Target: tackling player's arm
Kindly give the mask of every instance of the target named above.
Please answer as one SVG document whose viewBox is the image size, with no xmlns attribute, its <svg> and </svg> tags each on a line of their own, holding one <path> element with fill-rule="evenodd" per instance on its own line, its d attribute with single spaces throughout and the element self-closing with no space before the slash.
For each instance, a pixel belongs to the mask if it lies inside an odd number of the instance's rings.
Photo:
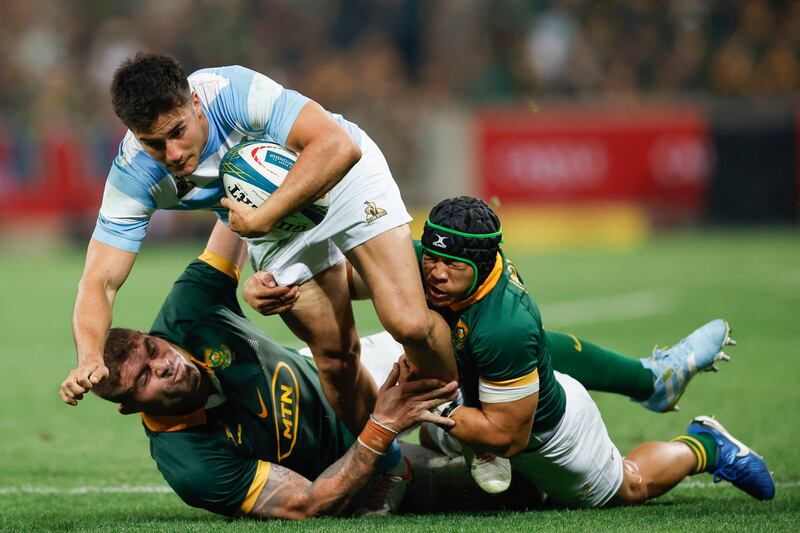
<svg viewBox="0 0 800 533">
<path fill-rule="evenodd" d="M 92 238 L 88 247 L 84 271 L 79 284 L 72 320 L 73 335 L 78 357 L 78 367 L 72 370 L 60 388 L 60 395 L 63 401 L 74 406 L 92 386 L 107 376 L 108 371 L 103 362 L 103 350 L 112 319 L 112 308 L 117 292 L 128 276 L 135 261 L 136 254 L 112 247 Z"/>
<path fill-rule="evenodd" d="M 345 455 L 324 471 L 312 482 L 299 474 L 279 465 L 272 464 L 265 484 L 252 508 L 243 510 L 251 516 L 299 519 L 316 516 L 341 514 L 349 509 L 354 500 L 369 481 L 383 453 L 391 444 L 396 434 L 409 428 L 418 422 L 428 421 L 452 426 L 453 421 L 433 414 L 429 410 L 445 401 L 455 393 L 457 385 L 455 381 L 446 384 L 438 379 L 417 379 L 406 381 L 409 374 L 396 363 L 386 381 L 379 390 L 373 416 L 357 440 Z"/>
<path fill-rule="evenodd" d="M 451 416 L 457 423 L 451 432 L 452 436 L 482 451 L 487 451 L 499 456 L 508 457 L 518 454 L 528 446 L 539 397 L 539 383 L 538 360 L 541 348 L 541 342 L 532 315 L 522 312 L 505 317 L 506 322 L 471 334 L 468 340 L 467 350 L 475 362 L 479 376 L 477 385 L 480 408 L 463 406 L 452 412 Z"/>
<path fill-rule="evenodd" d="M 527 446 L 530 438 L 534 416 L 538 401 L 538 391 L 528 396 L 514 401 L 498 403 L 482 403 L 481 408 L 459 407 L 450 417 L 457 423 L 450 432 L 451 436 L 481 451 L 486 451 L 502 457 L 511 457 L 523 451 Z"/>
<path fill-rule="evenodd" d="M 298 158 L 282 184 L 260 207 L 254 210 L 247 206 L 227 199 L 222 199 L 222 205 L 230 210 L 229 226 L 242 236 L 256 236 L 265 234 L 280 220 L 327 193 L 361 158 L 360 148 L 348 132 L 341 126 L 316 102 L 308 101 L 301 110 L 290 130 L 286 142 L 286 147 L 299 153 Z"/>
<path fill-rule="evenodd" d="M 257 272 L 246 281 L 243 290 L 243 298 L 253 309 L 266 316 L 283 313 L 290 310 L 300 297 L 299 285 L 287 286 L 278 286 L 273 275 L 267 272 Z"/>
<path fill-rule="evenodd" d="M 291 470 L 276 464 L 271 464 L 268 478 L 261 493 L 248 514 L 253 517 L 299 519 L 323 515 L 340 515 L 349 508 L 356 497 L 369 481 L 381 457 L 356 442 L 346 454 L 327 469 L 313 482 Z"/>
<path fill-rule="evenodd" d="M 247 250 L 246 246 L 239 236 L 228 228 L 222 221 L 217 220 L 204 250 L 215 253 L 230 262 L 236 265 L 240 271 L 247 260 Z"/>
</svg>

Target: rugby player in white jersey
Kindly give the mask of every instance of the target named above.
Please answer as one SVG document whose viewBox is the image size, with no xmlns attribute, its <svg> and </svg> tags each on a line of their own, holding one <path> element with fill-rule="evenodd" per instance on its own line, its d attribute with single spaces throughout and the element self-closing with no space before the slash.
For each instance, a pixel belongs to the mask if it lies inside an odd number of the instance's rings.
<svg viewBox="0 0 800 533">
<path fill-rule="evenodd" d="M 152 214 L 159 209 L 185 210 L 210 209 L 246 239 L 254 270 L 272 272 L 279 285 L 299 285 L 300 299 L 281 316 L 295 334 L 311 347 L 326 396 L 341 419 L 354 431 L 364 426 L 376 398 L 376 385 L 359 363 L 359 343 L 350 302 L 344 259 L 345 255 L 368 285 L 380 320 L 423 374 L 449 380 L 457 376 L 446 323 L 427 308 L 407 223 L 410 219 L 380 148 L 358 126 L 324 110 L 319 104 L 259 73 L 240 66 L 201 69 L 188 77 L 174 58 L 158 54 L 140 54 L 124 62 L 115 73 L 111 89 L 114 111 L 129 129 L 109 172 L 97 224 L 91 239 L 73 313 L 73 332 L 79 364 L 61 385 L 60 396 L 71 406 L 109 373 L 103 362 L 103 348 L 112 320 L 112 309 L 116 294 L 131 271 Z M 225 198 L 218 170 L 221 157 L 244 138 L 271 140 L 300 154 L 281 187 L 257 210 L 240 209 Z M 310 231 L 287 238 L 271 237 L 269 231 L 279 220 L 326 193 L 330 194 L 330 210 L 322 223 Z"/>
</svg>

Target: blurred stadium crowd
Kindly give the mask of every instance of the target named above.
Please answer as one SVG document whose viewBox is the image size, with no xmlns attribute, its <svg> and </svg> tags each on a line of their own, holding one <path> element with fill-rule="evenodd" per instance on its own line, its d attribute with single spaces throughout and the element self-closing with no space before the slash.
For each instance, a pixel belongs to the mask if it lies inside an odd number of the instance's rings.
<svg viewBox="0 0 800 533">
<path fill-rule="evenodd" d="M 30 0 L 6 0 L 0 4 L 0 87 L 0 136 L 18 144 L 12 164 L 24 167 L 24 143 L 54 129 L 87 139 L 91 171 L 102 178 L 122 132 L 109 104 L 108 87 L 112 72 L 122 59 L 143 48 L 173 53 L 190 72 L 200 67 L 237 63 L 259 70 L 359 123 L 381 144 L 399 179 L 409 170 L 402 165 L 415 148 L 415 126 L 425 113 L 451 103 L 500 103 L 557 99 L 638 101 L 738 97 L 796 98 L 800 82 L 800 1 L 756 0 L 436 0 L 140 0 L 135 2 Z M 31 174 L 17 167 L 18 178 Z"/>
</svg>

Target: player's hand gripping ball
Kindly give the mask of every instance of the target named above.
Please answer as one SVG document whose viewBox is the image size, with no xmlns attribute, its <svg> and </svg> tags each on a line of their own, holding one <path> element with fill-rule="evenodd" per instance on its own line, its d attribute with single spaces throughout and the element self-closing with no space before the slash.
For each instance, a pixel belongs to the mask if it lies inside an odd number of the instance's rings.
<svg viewBox="0 0 800 533">
<path fill-rule="evenodd" d="M 227 197 L 234 201 L 242 203 L 255 209 L 261 205 L 283 182 L 296 160 L 297 154 L 277 144 L 265 141 L 253 140 L 240 143 L 229 150 L 221 161 L 219 172 Z M 329 205 L 329 196 L 326 194 L 311 204 L 304 207 L 275 224 L 270 233 L 274 235 L 278 233 L 287 235 L 306 231 L 318 225 L 326 215 Z"/>
</svg>

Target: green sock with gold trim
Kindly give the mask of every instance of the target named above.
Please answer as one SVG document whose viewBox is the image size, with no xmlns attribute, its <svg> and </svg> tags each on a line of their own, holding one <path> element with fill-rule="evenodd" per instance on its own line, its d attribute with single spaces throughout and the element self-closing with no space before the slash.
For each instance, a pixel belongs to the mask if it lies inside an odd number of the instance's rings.
<svg viewBox="0 0 800 533">
<path fill-rule="evenodd" d="M 628 357 L 583 340 L 569 334 L 548 331 L 546 332 L 554 370 L 567 374 L 577 380 L 588 390 L 607 392 L 625 395 L 637 401 L 647 400 L 653 394 L 653 373 L 642 365 L 639 359 Z"/>
<path fill-rule="evenodd" d="M 696 464 L 691 474 L 692 475 L 704 472 L 713 473 L 717 459 L 717 444 L 712 436 L 704 433 L 697 433 L 690 435 L 681 435 L 671 440 L 674 442 L 680 442 L 686 444 L 695 456 L 696 460 Z"/>
</svg>

